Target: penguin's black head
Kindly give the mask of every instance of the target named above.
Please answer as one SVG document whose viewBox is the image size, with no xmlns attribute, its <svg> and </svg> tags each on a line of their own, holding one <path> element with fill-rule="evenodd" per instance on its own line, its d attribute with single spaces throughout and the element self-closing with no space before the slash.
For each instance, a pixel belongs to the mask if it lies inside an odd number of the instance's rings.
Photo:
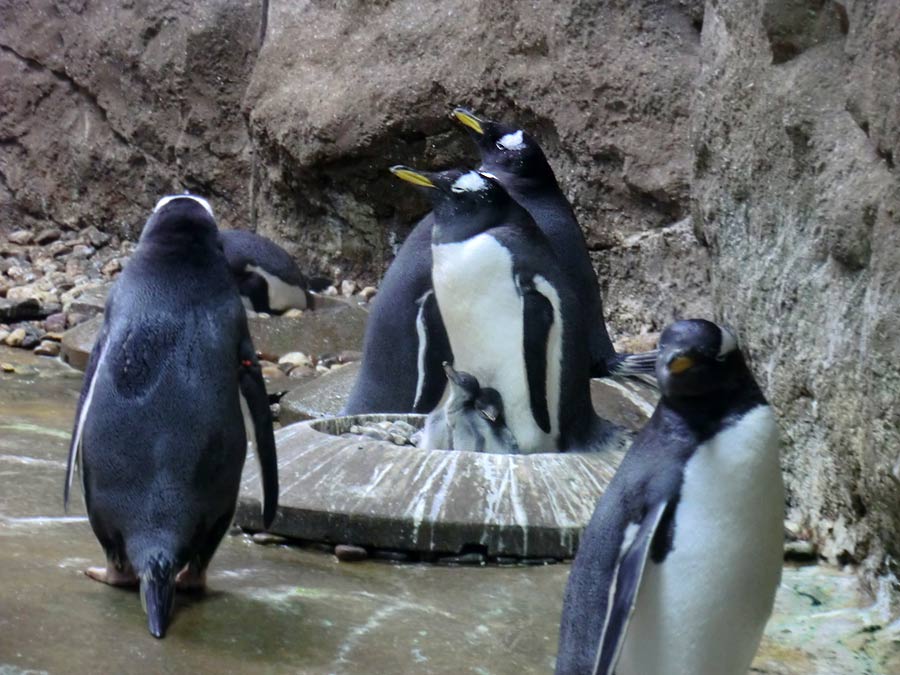
<svg viewBox="0 0 900 675">
<path fill-rule="evenodd" d="M 448 362 L 444 362 L 443 366 L 452 390 L 457 397 L 462 401 L 469 402 L 476 400 L 481 390 L 478 380 L 474 376 L 469 373 L 455 370 Z"/>
<path fill-rule="evenodd" d="M 141 245 L 159 246 L 171 249 L 199 248 L 220 251 L 222 246 L 218 236 L 218 230 L 212 210 L 208 202 L 199 196 L 185 194 L 168 196 L 160 199 L 144 227 L 139 241 Z"/>
<path fill-rule="evenodd" d="M 504 425 L 504 413 L 502 399 L 499 392 L 495 389 L 491 388 L 482 388 L 475 400 L 474 404 L 475 410 L 492 425 Z"/>
<path fill-rule="evenodd" d="M 723 393 L 740 385 L 745 379 L 748 372 L 735 337 L 731 331 L 707 320 L 691 319 L 673 323 L 664 330 L 660 339 L 656 370 L 657 378 L 664 397 L 692 397 Z"/>
<path fill-rule="evenodd" d="M 520 128 L 481 118 L 466 108 L 456 108 L 451 115 L 466 128 L 479 149 L 482 163 L 480 169 L 499 178 L 502 183 L 509 185 L 521 181 L 537 184 L 556 185 L 556 180 L 552 170 L 539 144 L 528 134 Z"/>
<path fill-rule="evenodd" d="M 463 239 L 502 223 L 512 202 L 507 192 L 495 178 L 478 171 L 449 170 L 438 172 L 424 172 L 404 166 L 395 166 L 390 169 L 395 176 L 424 190 L 433 205 L 436 220 L 436 237 L 441 237 L 437 230 L 445 230 L 447 240 Z"/>
</svg>

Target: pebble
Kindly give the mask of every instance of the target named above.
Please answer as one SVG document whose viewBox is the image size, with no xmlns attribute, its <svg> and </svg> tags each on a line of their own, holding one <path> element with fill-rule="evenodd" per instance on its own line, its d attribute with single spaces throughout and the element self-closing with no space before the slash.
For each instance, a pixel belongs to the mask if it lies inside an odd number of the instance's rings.
<svg viewBox="0 0 900 675">
<path fill-rule="evenodd" d="M 355 281 L 349 280 L 343 280 L 341 283 L 341 294 L 345 297 L 350 297 L 355 293 L 357 289 L 357 285 Z"/>
<path fill-rule="evenodd" d="M 282 317 L 291 318 L 298 318 L 303 316 L 304 312 L 303 310 L 295 308 L 291 308 L 282 314 Z"/>
<path fill-rule="evenodd" d="M 370 302 L 373 297 L 377 294 L 377 289 L 372 286 L 368 286 L 363 288 L 359 295 L 367 302 Z"/>
<path fill-rule="evenodd" d="M 312 359 L 307 355 L 299 351 L 297 352 L 290 352 L 281 356 L 278 360 L 278 365 L 288 365 L 293 367 L 300 366 L 312 367 L 314 365 Z"/>
<path fill-rule="evenodd" d="M 6 373 L 15 373 L 16 371 L 15 367 L 12 364 L 3 362 L 5 363 L 0 363 L 0 370 Z"/>
<path fill-rule="evenodd" d="M 9 242 L 22 246 L 30 244 L 34 238 L 32 233 L 27 230 L 19 230 L 10 234 L 8 237 Z"/>
<path fill-rule="evenodd" d="M 338 296 L 338 289 L 334 285 L 330 285 L 322 291 L 321 295 L 334 296 Z"/>
<path fill-rule="evenodd" d="M 44 328 L 50 333 L 56 333 L 65 331 L 67 318 L 66 314 L 62 312 L 58 312 L 50 315 L 44 320 Z"/>
<path fill-rule="evenodd" d="M 414 426 L 404 421 L 384 421 L 375 424 L 359 425 L 353 425 L 350 427 L 349 434 L 361 435 L 375 440 L 389 442 L 399 446 L 405 446 L 414 445 L 412 438 L 419 432 Z"/>
<path fill-rule="evenodd" d="M 22 327 L 14 330 L 5 338 L 4 342 L 7 346 L 14 347 L 18 347 L 22 346 L 27 337 L 27 332 Z"/>
<path fill-rule="evenodd" d="M 89 226 L 83 233 L 91 245 L 96 248 L 101 248 L 110 242 L 111 238 L 111 235 L 102 232 L 94 226 Z"/>
<path fill-rule="evenodd" d="M 368 553 L 365 548 L 358 546 L 346 544 L 341 544 L 334 547 L 334 554 L 339 561 L 344 562 L 354 562 L 364 560 L 368 558 Z"/>
<path fill-rule="evenodd" d="M 39 345 L 35 348 L 34 352 L 36 355 L 54 357 L 59 355 L 61 346 L 59 342 L 48 340 L 42 340 Z"/>
<path fill-rule="evenodd" d="M 252 535 L 251 539 L 254 543 L 262 545 L 278 545 L 287 543 L 289 541 L 286 537 L 266 532 L 259 532 Z"/>
<path fill-rule="evenodd" d="M 49 244 L 58 240 L 61 238 L 62 234 L 61 230 L 54 228 L 45 228 L 37 233 L 34 237 L 34 243 L 41 245 Z"/>
<path fill-rule="evenodd" d="M 108 262 L 101 268 L 101 273 L 106 276 L 112 276 L 122 270 L 122 265 L 121 260 L 117 258 L 113 258 Z"/>
<path fill-rule="evenodd" d="M 288 376 L 291 378 L 310 378 L 316 376 L 316 371 L 314 367 L 308 366 L 294 366 L 288 372 Z"/>
<path fill-rule="evenodd" d="M 0 330 L 0 342 L 5 343 L 5 341 L 10 334 L 12 332 L 8 330 Z"/>
</svg>

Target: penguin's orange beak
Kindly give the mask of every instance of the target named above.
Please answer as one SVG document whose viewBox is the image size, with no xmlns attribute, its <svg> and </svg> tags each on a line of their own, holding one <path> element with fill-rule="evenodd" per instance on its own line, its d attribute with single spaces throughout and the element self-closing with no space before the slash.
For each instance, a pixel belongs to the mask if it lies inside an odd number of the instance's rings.
<svg viewBox="0 0 900 675">
<path fill-rule="evenodd" d="M 695 365 L 695 361 L 691 357 L 684 355 L 678 355 L 668 365 L 668 370 L 674 374 L 679 374 L 689 369 Z"/>
</svg>

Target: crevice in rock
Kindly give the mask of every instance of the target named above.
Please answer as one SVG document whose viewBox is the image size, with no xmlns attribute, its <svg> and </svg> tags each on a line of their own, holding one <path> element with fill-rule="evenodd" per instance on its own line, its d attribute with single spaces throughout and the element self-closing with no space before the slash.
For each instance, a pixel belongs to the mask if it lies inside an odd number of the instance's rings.
<svg viewBox="0 0 900 675">
<path fill-rule="evenodd" d="M 269 0 L 261 0 L 260 13 L 259 42 L 259 48 L 261 49 L 264 43 L 267 34 L 268 24 L 269 4 Z"/>
</svg>

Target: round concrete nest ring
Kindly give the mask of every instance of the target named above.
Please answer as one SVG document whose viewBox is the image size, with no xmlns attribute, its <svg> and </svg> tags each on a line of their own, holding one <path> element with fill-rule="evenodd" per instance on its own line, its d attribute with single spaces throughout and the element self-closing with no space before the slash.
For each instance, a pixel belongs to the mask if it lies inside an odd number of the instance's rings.
<svg viewBox="0 0 900 675">
<path fill-rule="evenodd" d="M 475 549 L 489 556 L 568 558 L 574 555 L 580 535 L 624 453 L 628 434 L 622 433 L 621 449 L 598 453 L 558 453 L 523 455 L 486 454 L 463 451 L 426 450 L 358 436 L 340 436 L 353 426 L 401 419 L 421 428 L 424 415 L 366 415 L 302 422 L 280 429 L 276 435 L 279 456 L 280 500 L 278 515 L 269 531 L 290 538 L 404 551 L 456 553 Z M 249 530 L 261 530 L 258 470 L 255 459 L 248 456 L 236 523 Z"/>
</svg>

